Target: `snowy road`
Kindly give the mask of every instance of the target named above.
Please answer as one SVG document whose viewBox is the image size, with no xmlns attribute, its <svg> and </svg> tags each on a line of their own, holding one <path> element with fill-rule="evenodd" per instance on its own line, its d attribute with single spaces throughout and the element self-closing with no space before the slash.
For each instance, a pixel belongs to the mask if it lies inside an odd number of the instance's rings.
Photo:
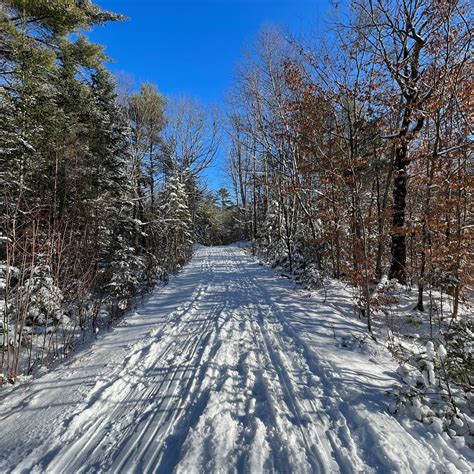
<svg viewBox="0 0 474 474">
<path fill-rule="evenodd" d="M 309 297 L 287 280 L 255 261 L 236 246 L 199 248 L 190 264 L 164 288 L 158 288 L 125 322 L 59 368 L 2 396 L 0 418 L 0 472 L 263 472 L 389 472 L 470 471 L 469 464 L 442 435 L 398 420 L 388 413 L 385 391 L 393 382 L 394 365 L 384 351 L 374 345 L 362 351 L 340 346 L 341 338 L 355 332 L 363 333 L 363 325 L 343 315 L 348 308 L 346 299 L 330 292 L 326 303 Z"/>
</svg>

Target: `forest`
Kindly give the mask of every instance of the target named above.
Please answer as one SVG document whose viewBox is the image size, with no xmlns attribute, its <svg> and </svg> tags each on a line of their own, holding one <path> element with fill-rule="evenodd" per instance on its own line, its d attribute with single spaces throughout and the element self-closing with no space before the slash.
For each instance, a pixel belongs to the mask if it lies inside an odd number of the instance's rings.
<svg viewBox="0 0 474 474">
<path fill-rule="evenodd" d="M 159 291 L 189 263 L 197 246 L 215 246 L 248 240 L 250 254 L 304 288 L 324 291 L 337 281 L 351 289 L 353 320 L 365 323 L 368 339 L 385 344 L 401 368 L 401 379 L 408 380 L 397 395 L 397 409 L 419 397 L 433 408 L 433 396 L 445 399 L 442 409 L 446 427 L 472 444 L 473 434 L 473 199 L 473 118 L 472 5 L 462 0 L 354 0 L 338 3 L 328 29 L 317 41 L 292 36 L 276 28 L 264 28 L 242 57 L 225 108 L 211 109 L 194 98 L 165 96 L 153 82 L 129 88 L 107 68 L 109 59 L 101 46 L 88 41 L 88 29 L 126 19 L 87 0 L 4 0 L 0 5 L 0 287 L 2 353 L 0 383 L 6 386 L 74 354 L 78 345 L 123 319 L 149 291 Z M 221 153 L 226 156 L 227 183 L 212 189 L 202 175 Z M 464 428 L 455 420 L 463 414 Z M 427 409 L 416 417 L 430 416 Z"/>
<path fill-rule="evenodd" d="M 100 45 L 91 44 L 82 30 L 108 22 L 124 20 L 120 15 L 102 11 L 91 2 L 53 1 L 10 2 L 1 7 L 1 108 L 2 228 L 1 234 L 3 339 L 2 365 L 6 380 L 13 382 L 17 373 L 28 373 L 48 359 L 67 355 L 80 332 L 95 330 L 105 311 L 113 321 L 121 317 L 136 295 L 152 288 L 156 282 L 166 280 L 168 273 L 177 271 L 191 256 L 193 241 L 205 244 L 228 242 L 232 237 L 232 208 L 227 191 L 223 188 L 218 196 L 202 187 L 198 177 L 214 158 L 221 137 L 217 121 L 199 102 L 180 97 L 171 103 L 151 84 L 142 84 L 138 92 L 122 93 L 105 65 L 106 58 Z M 41 337 L 41 343 L 34 345 L 32 335 Z"/>
</svg>

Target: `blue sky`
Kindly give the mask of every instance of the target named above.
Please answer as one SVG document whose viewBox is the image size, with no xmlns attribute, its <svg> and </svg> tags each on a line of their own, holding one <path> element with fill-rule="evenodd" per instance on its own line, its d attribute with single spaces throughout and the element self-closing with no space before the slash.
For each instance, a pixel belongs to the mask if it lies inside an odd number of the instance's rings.
<svg viewBox="0 0 474 474">
<path fill-rule="evenodd" d="M 297 35 L 321 24 L 329 7 L 330 0 L 94 0 L 104 8 L 121 13 L 129 17 L 128 21 L 95 28 L 89 35 L 91 40 L 104 45 L 113 62 L 109 65 L 111 70 L 133 76 L 137 85 L 143 81 L 155 83 L 160 91 L 167 95 L 186 95 L 197 98 L 205 104 L 223 106 L 226 93 L 232 84 L 235 67 L 241 58 L 246 44 L 250 44 L 265 24 L 282 26 Z M 212 187 L 218 187 L 222 173 L 220 169 L 224 158 L 221 153 L 217 166 L 207 174 Z"/>
</svg>

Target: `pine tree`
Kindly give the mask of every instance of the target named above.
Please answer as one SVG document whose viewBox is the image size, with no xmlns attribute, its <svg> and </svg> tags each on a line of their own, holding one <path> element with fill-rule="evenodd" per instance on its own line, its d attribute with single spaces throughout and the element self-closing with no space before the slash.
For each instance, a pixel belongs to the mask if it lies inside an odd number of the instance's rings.
<svg viewBox="0 0 474 474">
<path fill-rule="evenodd" d="M 0 60 L 2 79 L 0 90 L 0 156 L 5 172 L 3 176 L 1 230 L 3 238 L 2 258 L 6 258 L 7 277 L 6 286 L 3 342 L 8 351 L 2 355 L 3 367 L 13 376 L 19 369 L 24 329 L 33 321 L 36 325 L 40 319 L 30 319 L 28 308 L 35 308 L 33 287 L 41 294 L 54 287 L 62 297 L 57 300 L 62 307 L 54 313 L 62 315 L 79 301 L 84 305 L 95 290 L 101 257 L 111 251 L 111 230 L 104 227 L 104 218 L 112 229 L 120 227 L 117 212 L 126 188 L 120 169 L 127 143 L 124 139 L 124 123 L 116 109 L 112 83 L 103 66 L 105 58 L 99 46 L 89 43 L 81 33 L 84 29 L 121 17 L 104 11 L 89 1 L 8 0 L 0 5 Z M 38 273 L 46 269 L 48 278 L 37 278 Z M 50 319 L 55 326 L 62 322 L 55 317 Z M 80 309 L 73 317 L 82 317 Z"/>
<path fill-rule="evenodd" d="M 163 225 L 163 233 L 165 244 L 165 254 L 168 259 L 168 264 L 171 268 L 176 265 L 180 266 L 190 257 L 191 253 L 193 240 L 192 231 L 192 223 L 187 201 L 187 197 L 184 184 L 180 182 L 178 175 L 175 172 L 168 180 L 166 187 L 161 198 L 161 202 L 160 213 Z"/>
</svg>

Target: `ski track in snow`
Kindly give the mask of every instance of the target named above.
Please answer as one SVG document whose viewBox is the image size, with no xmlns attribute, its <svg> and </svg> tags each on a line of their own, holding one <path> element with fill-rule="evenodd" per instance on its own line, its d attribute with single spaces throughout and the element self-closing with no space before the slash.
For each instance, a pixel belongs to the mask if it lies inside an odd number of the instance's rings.
<svg viewBox="0 0 474 474">
<path fill-rule="evenodd" d="M 461 455 L 445 437 L 399 421 L 387 412 L 386 390 L 393 382 L 393 363 L 383 351 L 373 363 L 367 354 L 338 347 L 334 336 L 362 330 L 364 325 L 344 316 L 344 302 L 334 297 L 328 305 L 305 297 L 293 284 L 260 265 L 236 246 L 199 248 L 190 264 L 164 288 L 157 288 L 133 315 L 64 365 L 4 395 L 0 415 L 0 472 L 175 472 L 179 473 L 222 472 L 441 472 L 470 472 L 468 454 Z"/>
</svg>

